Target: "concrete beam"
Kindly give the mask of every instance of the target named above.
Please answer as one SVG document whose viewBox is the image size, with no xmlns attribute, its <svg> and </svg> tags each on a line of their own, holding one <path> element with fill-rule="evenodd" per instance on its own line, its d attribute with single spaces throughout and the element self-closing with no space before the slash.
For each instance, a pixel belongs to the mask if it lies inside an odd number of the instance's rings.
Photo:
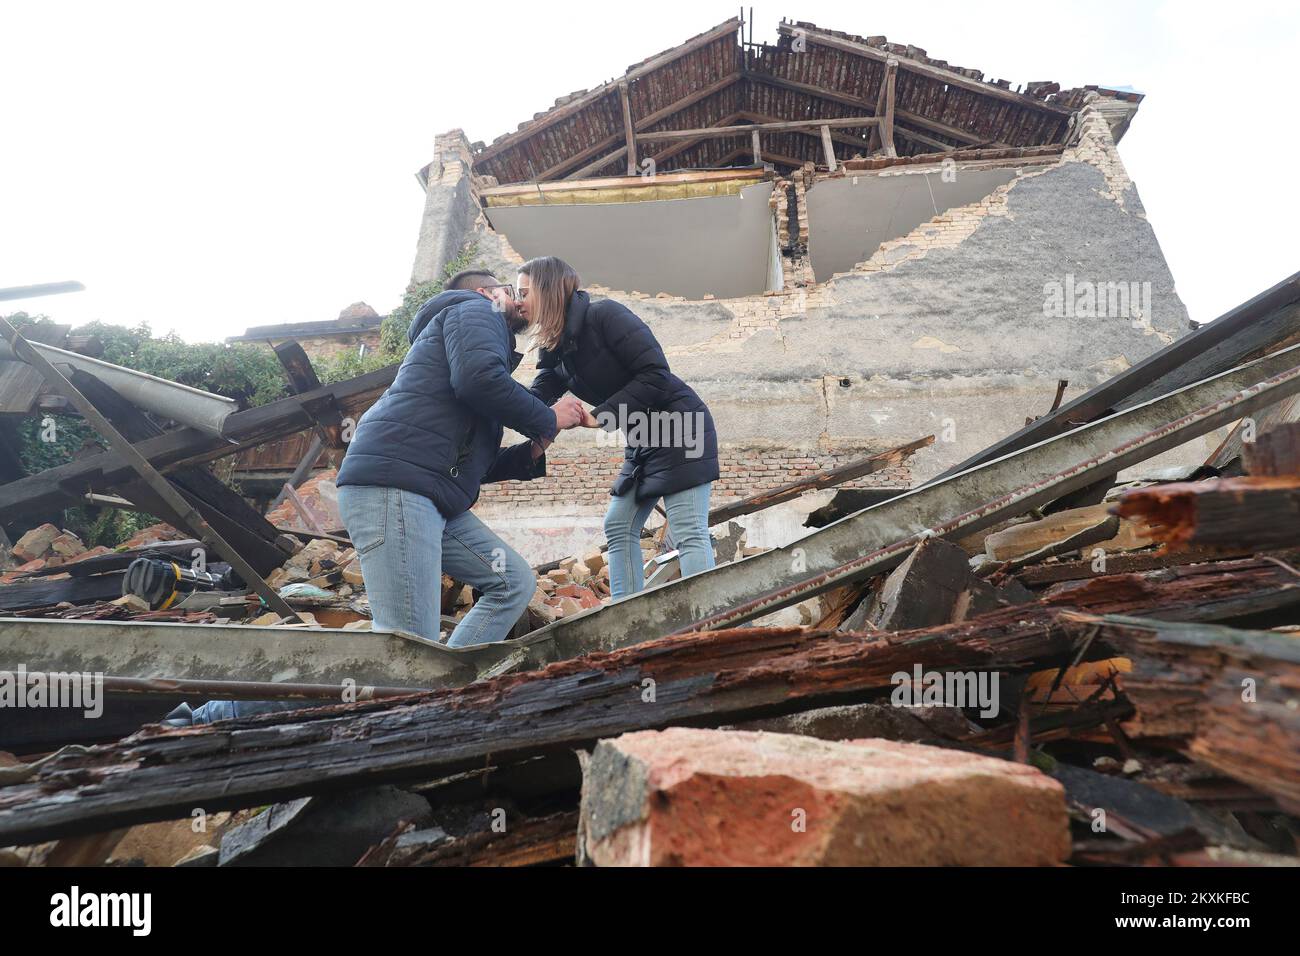
<svg viewBox="0 0 1300 956">
<path fill-rule="evenodd" d="M 323 628 L 17 618 L 5 620 L 0 629 L 0 670 L 50 671 L 96 673 L 118 678 L 243 681 L 335 685 L 351 680 L 360 686 L 431 688 L 462 685 L 475 679 L 479 670 L 502 659 L 513 650 L 504 643 L 456 650 L 409 635 Z"/>
<path fill-rule="evenodd" d="M 1300 392 L 1300 346 L 1295 346 L 941 481 L 933 483 L 843 519 L 782 548 L 715 568 L 562 620 L 537 631 L 521 642 L 531 662 L 565 659 L 600 650 L 611 650 L 673 633 L 732 626 L 801 601 L 836 586 L 885 571 L 899 564 L 923 537 L 967 535 L 1089 484 L 1099 475 L 1112 474 L 1236 420 L 1253 411 Z"/>
</svg>

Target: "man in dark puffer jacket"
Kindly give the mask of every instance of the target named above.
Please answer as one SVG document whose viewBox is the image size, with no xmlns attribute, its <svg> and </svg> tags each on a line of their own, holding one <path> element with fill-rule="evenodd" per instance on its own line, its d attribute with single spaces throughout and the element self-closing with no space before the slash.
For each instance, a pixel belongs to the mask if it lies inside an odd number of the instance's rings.
<svg viewBox="0 0 1300 956">
<path fill-rule="evenodd" d="M 340 512 L 358 554 L 376 630 L 401 629 L 435 641 L 439 638 L 441 572 L 481 590 L 482 595 L 446 642 L 452 647 L 503 640 L 525 609 L 537 583 L 531 567 L 469 511 L 483 482 L 544 477 L 545 449 L 561 430 L 581 423 L 584 409 L 576 398 L 550 408 L 510 377 L 522 356 L 514 350 L 515 334 L 526 326 L 515 307 L 512 289 L 487 271 L 460 272 L 418 312 L 407 335 L 412 345 L 391 386 L 358 422 L 337 479 Z M 530 439 L 508 448 L 500 448 L 504 425 Z"/>
</svg>

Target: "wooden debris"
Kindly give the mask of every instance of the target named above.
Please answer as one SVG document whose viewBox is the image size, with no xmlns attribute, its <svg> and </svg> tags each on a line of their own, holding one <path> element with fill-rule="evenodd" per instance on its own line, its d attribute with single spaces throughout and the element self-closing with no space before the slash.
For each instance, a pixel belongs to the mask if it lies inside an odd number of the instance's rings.
<svg viewBox="0 0 1300 956">
<path fill-rule="evenodd" d="M 450 838 L 440 829 L 419 830 L 412 827 L 379 845 L 357 865 L 396 867 L 431 866 L 518 867 L 572 863 L 575 858 L 578 811 L 570 811 L 508 824 L 506 832 L 482 831 L 460 838 Z"/>
<path fill-rule="evenodd" d="M 1300 476 L 1300 423 L 1294 420 L 1276 426 L 1260 435 L 1255 442 L 1243 444 L 1243 466 L 1250 475 L 1259 477 L 1272 476 Z"/>
<path fill-rule="evenodd" d="M 1127 551 L 1151 546 L 1140 524 L 1132 521 L 1117 521 L 1114 534 L 1072 542 L 1060 551 L 1051 551 L 1051 547 L 1070 542 L 1082 533 L 1101 528 L 1109 528 L 1108 522 L 1112 517 L 1108 503 L 1054 513 L 1046 518 L 1017 525 L 988 535 L 984 540 L 984 548 L 989 557 L 997 561 L 1009 561 L 1037 554 L 1044 558 L 1078 549 L 1091 543 L 1108 552 Z"/>
<path fill-rule="evenodd" d="M 1290 813 L 1300 814 L 1300 720 L 1300 710 L 1294 706 L 1296 689 L 1300 687 L 1300 643 L 1285 635 L 1130 618 L 1098 618 L 1071 612 L 1074 620 L 1098 627 L 1100 639 L 1133 662 L 1133 670 L 1120 681 L 1125 698 L 1132 702 L 1137 713 L 1123 725 L 1129 738 L 1172 741 L 1193 758 L 1272 796 Z"/>
<path fill-rule="evenodd" d="M 499 764 L 589 743 L 603 736 L 693 720 L 725 724 L 741 713 L 750 716 L 824 705 L 829 696 L 888 693 L 894 675 L 922 662 L 927 670 L 967 669 L 1026 673 L 1072 661 L 1095 625 L 1071 607 L 1100 613 L 1158 611 L 1164 616 L 1201 616 L 1235 611 L 1237 602 L 1289 586 L 1289 573 L 1263 560 L 1167 581 L 1146 581 L 1128 576 L 1095 581 L 1050 604 L 1007 608 L 967 622 L 888 635 L 884 637 L 798 629 L 734 629 L 664 638 L 614 652 L 555 663 L 542 671 L 510 675 L 396 702 L 374 701 L 279 714 L 178 731 L 151 728 L 92 754 L 73 754 L 43 769 L 32 781 L 0 790 L 0 842 L 16 843 L 153 819 L 199 804 L 213 810 L 238 808 L 271 796 L 281 799 L 354 783 L 454 773 L 491 760 Z M 1085 660 L 1116 656 L 1116 651 L 1089 646 Z M 1107 712 L 1080 713 L 1094 727 Z M 291 765 L 280 758 L 286 747 L 296 754 Z M 645 703 L 646 687 L 654 687 L 654 703 Z M 1300 589 L 1289 590 L 1287 599 L 1300 602 Z M 390 720 L 393 709 L 401 708 L 402 720 Z"/>
<path fill-rule="evenodd" d="M 1269 477 L 1265 476 L 1222 479 L 1152 486 L 1125 493 L 1115 507 L 1120 516 L 1141 520 L 1147 524 L 1153 539 L 1175 548 L 1189 546 L 1240 548 L 1246 545 L 1257 551 L 1300 546 L 1300 476 Z"/>
<path fill-rule="evenodd" d="M 947 623 L 952 620 L 957 602 L 969 585 L 972 575 L 965 552 L 955 545 L 938 538 L 930 538 L 918 544 L 909 557 L 887 577 L 881 591 L 873 600 L 874 613 L 869 613 L 869 619 L 876 628 L 883 630 L 904 630 Z"/>
</svg>

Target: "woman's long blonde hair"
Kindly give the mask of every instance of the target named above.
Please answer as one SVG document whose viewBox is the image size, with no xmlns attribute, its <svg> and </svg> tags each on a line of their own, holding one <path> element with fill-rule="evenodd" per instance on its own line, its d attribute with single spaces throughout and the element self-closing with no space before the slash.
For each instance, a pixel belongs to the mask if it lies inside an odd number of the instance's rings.
<svg viewBox="0 0 1300 956">
<path fill-rule="evenodd" d="M 581 281 L 577 272 L 563 260 L 552 256 L 532 258 L 519 267 L 518 273 L 529 277 L 529 298 L 532 315 L 532 335 L 534 343 L 549 350 L 556 350 L 563 337 L 568 304 L 574 292 L 580 287 Z"/>
</svg>

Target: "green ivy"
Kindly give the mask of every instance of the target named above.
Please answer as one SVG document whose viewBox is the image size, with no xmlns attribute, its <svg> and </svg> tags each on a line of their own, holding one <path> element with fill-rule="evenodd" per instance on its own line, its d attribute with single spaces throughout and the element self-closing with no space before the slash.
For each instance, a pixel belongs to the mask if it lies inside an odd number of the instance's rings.
<svg viewBox="0 0 1300 956">
<path fill-rule="evenodd" d="M 146 323 L 131 329 L 99 322 L 93 322 L 76 330 L 77 334 L 95 334 L 104 344 L 103 360 L 235 399 L 243 407 L 253 407 L 287 396 L 290 392 L 281 365 L 273 352 L 263 346 L 245 343 L 187 343 L 174 333 L 155 338 Z"/>
<path fill-rule="evenodd" d="M 78 416 L 48 414 L 40 417 L 32 416 L 21 419 L 17 425 L 20 459 L 27 473 L 32 474 L 67 462 L 88 442 L 97 442 L 98 438 L 93 428 Z"/>
<path fill-rule="evenodd" d="M 89 444 L 102 445 L 92 427 L 79 417 L 59 414 L 49 414 L 42 416 L 30 416 L 18 422 L 16 430 L 19 441 L 19 453 L 24 468 L 30 475 L 64 463 Z M 99 545 L 114 546 L 144 528 L 156 523 L 158 519 L 147 514 L 93 506 L 73 506 L 65 509 L 56 520 L 60 527 L 74 532 L 89 549 Z M 25 527 L 33 526 L 35 522 L 28 522 Z"/>
</svg>

